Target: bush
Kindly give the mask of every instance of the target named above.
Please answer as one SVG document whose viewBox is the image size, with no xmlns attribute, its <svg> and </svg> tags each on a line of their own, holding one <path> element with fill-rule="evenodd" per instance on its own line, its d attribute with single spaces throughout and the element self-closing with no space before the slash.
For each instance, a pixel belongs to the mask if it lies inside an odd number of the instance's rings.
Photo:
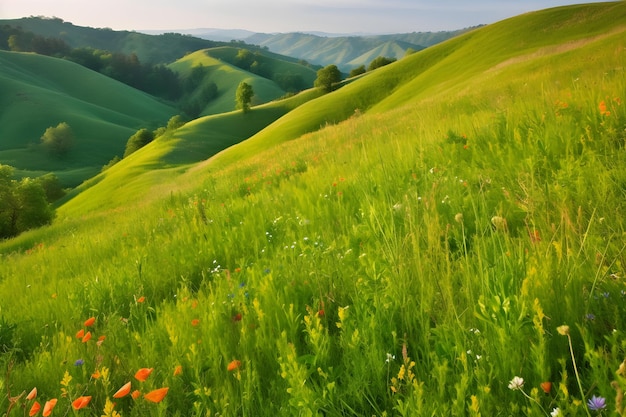
<svg viewBox="0 0 626 417">
<path fill-rule="evenodd" d="M 143 128 L 138 131 L 128 139 L 123 157 L 125 158 L 143 147 L 154 140 L 154 133 L 147 129 Z"/>
<path fill-rule="evenodd" d="M 56 157 L 62 158 L 67 154 L 73 145 L 74 139 L 74 135 L 70 126 L 65 122 L 61 122 L 55 127 L 48 127 L 41 138 L 42 145 L 46 151 Z"/>
</svg>

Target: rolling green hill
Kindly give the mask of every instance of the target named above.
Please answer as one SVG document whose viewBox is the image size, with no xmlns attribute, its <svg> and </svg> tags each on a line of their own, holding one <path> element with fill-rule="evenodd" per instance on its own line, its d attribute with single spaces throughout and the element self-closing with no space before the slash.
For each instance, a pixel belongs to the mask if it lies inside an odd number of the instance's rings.
<svg viewBox="0 0 626 417">
<path fill-rule="evenodd" d="M 95 179 L 89 188 L 60 207 L 56 223 L 0 243 L 0 347 L 0 364 L 10 371 L 3 375 L 0 407 L 11 417 L 22 415 L 35 404 L 57 399 L 55 413 L 72 412 L 72 405 L 88 403 L 80 414 L 158 415 L 457 416 L 582 416 L 624 413 L 621 394 L 626 389 L 625 222 L 626 154 L 625 1 L 554 8 L 520 16 L 481 28 L 418 52 L 357 79 L 322 97 L 303 95 L 253 108 L 249 114 L 232 113 L 202 117 L 147 145 Z M 212 133 L 224 144 L 230 131 L 243 137 L 266 125 L 260 132 L 206 160 L 194 163 L 193 147 L 208 154 Z M 25 398 L 37 386 L 37 399 Z"/>
<path fill-rule="evenodd" d="M 30 176 L 52 171 L 59 177 L 66 186 L 73 186 L 94 175 L 116 154 L 122 154 L 127 140 L 137 129 L 146 126 L 156 127 L 165 124 L 169 117 L 177 113 L 175 109 L 147 95 L 73 63 L 59 59 L 36 55 L 0 51 L 0 88 L 3 93 L 0 99 L 0 124 L 2 128 L 2 141 L 0 145 L 0 162 L 18 168 L 20 174 Z M 59 159 L 50 156 L 37 146 L 46 129 L 66 121 L 75 133 L 75 144 L 67 157 Z"/>
<path fill-rule="evenodd" d="M 308 67 L 282 59 L 275 54 L 265 53 L 261 54 L 259 59 L 263 60 L 264 69 L 268 74 L 263 76 L 244 70 L 234 65 L 235 58 L 240 48 L 233 47 L 220 47 L 197 51 L 186 56 L 169 65 L 170 68 L 185 77 L 189 75 L 194 67 L 203 66 L 207 72 L 198 90 L 202 91 L 202 86 L 213 82 L 218 88 L 218 97 L 207 104 L 201 115 L 218 114 L 234 110 L 236 106 L 235 93 L 240 82 L 246 82 L 252 86 L 255 93 L 252 102 L 252 106 L 274 100 L 285 95 L 286 91 L 270 78 L 280 79 L 283 74 L 297 76 L 307 88 L 312 86 L 316 76 L 316 71 Z"/>
</svg>

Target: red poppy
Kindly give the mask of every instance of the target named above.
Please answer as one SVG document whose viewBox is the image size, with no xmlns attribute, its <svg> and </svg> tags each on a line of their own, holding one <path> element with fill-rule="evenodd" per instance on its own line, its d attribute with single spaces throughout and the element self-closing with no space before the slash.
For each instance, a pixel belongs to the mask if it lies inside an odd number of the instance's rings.
<svg viewBox="0 0 626 417">
<path fill-rule="evenodd" d="M 132 396 L 133 400 L 136 400 L 141 394 L 142 393 L 138 390 L 135 390 L 131 393 L 131 398 Z"/>
<path fill-rule="evenodd" d="M 145 296 L 142 296 L 137 299 L 137 303 L 144 303 L 146 299 Z"/>
<path fill-rule="evenodd" d="M 83 336 L 82 340 L 81 338 L 82 343 L 86 343 L 87 342 L 91 339 L 92 335 L 90 331 L 89 331 Z"/>
<path fill-rule="evenodd" d="M 92 396 L 81 396 L 72 402 L 72 407 L 76 410 L 82 409 L 83 408 L 87 406 L 91 400 Z"/>
<path fill-rule="evenodd" d="M 128 382 L 119 389 L 113 396 L 113 398 L 122 398 L 130 393 L 131 387 L 131 382 Z"/>
<path fill-rule="evenodd" d="M 29 414 L 30 417 L 31 417 L 35 415 L 40 411 L 41 407 L 40 403 L 36 401 L 35 401 L 30 409 Z"/>
<path fill-rule="evenodd" d="M 175 367 L 173 374 L 175 376 L 181 375 L 182 373 L 182 367 L 183 366 L 179 365 Z"/>
<path fill-rule="evenodd" d="M 150 392 L 144 395 L 144 398 L 149 401 L 156 403 L 158 403 L 162 401 L 168 392 L 169 388 L 168 387 L 164 387 L 164 388 L 157 389 Z"/>
<path fill-rule="evenodd" d="M 238 360 L 233 360 L 228 364 L 227 369 L 229 372 L 237 369 L 241 366 L 241 362 Z"/>
<path fill-rule="evenodd" d="M 85 321 L 84 324 L 85 327 L 89 327 L 93 326 L 96 320 L 96 318 L 95 317 L 91 317 Z"/>
<path fill-rule="evenodd" d="M 35 386 L 26 397 L 26 399 L 30 401 L 31 400 L 35 399 L 37 395 L 37 389 Z"/>
<path fill-rule="evenodd" d="M 57 401 L 57 399 L 55 398 L 46 402 L 44 406 L 43 413 L 42 415 L 45 417 L 49 417 L 52 412 L 52 411 L 56 405 Z"/>
<path fill-rule="evenodd" d="M 94 379 L 99 379 L 101 376 L 101 374 L 99 370 L 97 370 L 93 373 L 92 373 L 91 377 Z"/>
<path fill-rule="evenodd" d="M 235 314 L 232 318 L 233 323 L 234 322 L 238 322 L 242 320 L 242 316 L 241 313 L 239 313 Z"/>
<path fill-rule="evenodd" d="M 134 376 L 137 380 L 142 382 L 146 380 L 152 372 L 154 368 L 141 368 L 136 372 L 135 376 Z"/>
<path fill-rule="evenodd" d="M 84 337 L 85 333 L 83 329 L 80 329 L 76 334 L 76 338 L 82 339 Z"/>
<path fill-rule="evenodd" d="M 548 394 L 551 392 L 552 384 L 550 381 L 545 381 L 540 384 L 540 386 L 545 393 Z"/>
<path fill-rule="evenodd" d="M 97 346 L 101 346 L 104 341 L 106 338 L 106 336 L 105 335 L 101 335 L 100 337 L 99 335 L 97 342 L 96 341 Z"/>
<path fill-rule="evenodd" d="M 195 327 L 199 325 L 200 321 L 199 319 L 194 319 L 192 320 L 191 321 L 191 325 Z"/>
</svg>

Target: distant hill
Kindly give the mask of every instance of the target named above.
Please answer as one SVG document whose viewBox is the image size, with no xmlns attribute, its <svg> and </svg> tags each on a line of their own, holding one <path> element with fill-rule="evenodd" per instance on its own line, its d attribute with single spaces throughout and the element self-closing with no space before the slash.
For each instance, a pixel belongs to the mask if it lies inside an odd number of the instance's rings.
<svg viewBox="0 0 626 417">
<path fill-rule="evenodd" d="M 20 27 L 24 30 L 42 36 L 62 39 L 72 48 L 89 47 L 127 54 L 135 53 L 141 62 L 150 63 L 170 63 L 190 52 L 221 45 L 224 43 L 202 39 L 188 35 L 169 33 L 156 36 L 130 31 L 116 31 L 106 28 L 100 29 L 75 25 L 58 18 L 29 17 L 20 19 L 6 20 L 0 20 L 0 26 L 6 25 L 16 27 Z"/>
</svg>

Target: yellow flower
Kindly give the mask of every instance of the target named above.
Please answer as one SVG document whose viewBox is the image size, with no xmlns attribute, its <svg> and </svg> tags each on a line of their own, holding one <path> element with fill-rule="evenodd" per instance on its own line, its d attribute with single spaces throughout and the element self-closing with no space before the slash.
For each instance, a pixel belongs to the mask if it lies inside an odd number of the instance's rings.
<svg viewBox="0 0 626 417">
<path fill-rule="evenodd" d="M 557 328 L 557 332 L 561 335 L 565 336 L 569 335 L 570 331 L 569 326 L 567 325 L 562 325 L 558 327 Z"/>
</svg>

